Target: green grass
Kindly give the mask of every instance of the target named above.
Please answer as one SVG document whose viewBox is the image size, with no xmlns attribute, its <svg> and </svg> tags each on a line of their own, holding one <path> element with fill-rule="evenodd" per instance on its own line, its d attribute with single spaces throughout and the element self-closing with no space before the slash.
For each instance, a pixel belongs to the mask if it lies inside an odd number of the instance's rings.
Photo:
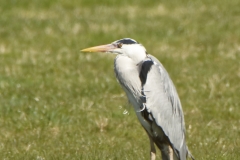
<svg viewBox="0 0 240 160">
<path fill-rule="evenodd" d="M 45 0 L 40 1 L 34 0 L 8 1 L 0 0 L 0 144 L 0 158 L 6 160 L 15 160 L 23 159 L 28 160 L 69 159 L 73 160 L 82 159 L 86 160 L 119 159 L 144 160 L 149 158 L 149 142 L 146 134 L 140 125 L 122 90 L 116 81 L 113 70 L 113 63 L 114 55 L 95 53 L 90 54 L 80 53 L 80 49 L 96 45 L 105 44 L 124 37 L 131 37 L 142 43 L 147 49 L 149 53 L 157 57 L 163 64 L 171 76 L 176 86 L 183 106 L 186 125 L 188 147 L 197 160 L 234 160 L 240 159 L 240 66 L 240 20 L 239 0 L 204 0 L 200 1 L 182 0 L 161 1 L 157 0 L 124 0 L 120 1 L 112 0 L 99 1 L 95 0 L 68 1 L 58 0 L 49 1 Z M 124 114 L 126 110 L 130 114 Z"/>
</svg>

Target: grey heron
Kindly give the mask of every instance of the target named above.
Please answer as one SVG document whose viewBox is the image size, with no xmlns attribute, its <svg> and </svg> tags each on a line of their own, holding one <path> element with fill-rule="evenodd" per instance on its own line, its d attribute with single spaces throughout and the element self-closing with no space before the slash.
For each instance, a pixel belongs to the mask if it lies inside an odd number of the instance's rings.
<svg viewBox="0 0 240 160">
<path fill-rule="evenodd" d="M 193 159 L 189 151 L 185 141 L 185 130 L 184 117 L 179 97 L 173 83 L 163 65 L 152 55 L 148 54 L 144 46 L 132 39 L 128 38 L 124 38 L 113 42 L 110 44 L 92 47 L 81 50 L 83 52 L 107 52 L 117 54 L 117 55 L 114 61 L 114 69 L 116 77 L 126 94 L 130 102 L 133 106 L 138 119 L 145 130 L 146 131 L 150 141 L 150 156 L 151 160 L 155 160 L 156 156 L 155 144 L 160 149 L 163 160 L 185 160 L 189 155 Z"/>
</svg>

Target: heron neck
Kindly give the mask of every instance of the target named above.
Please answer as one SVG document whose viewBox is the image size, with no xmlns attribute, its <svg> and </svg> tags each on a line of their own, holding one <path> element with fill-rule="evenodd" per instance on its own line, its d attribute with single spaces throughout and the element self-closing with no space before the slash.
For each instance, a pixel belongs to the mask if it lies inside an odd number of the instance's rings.
<svg viewBox="0 0 240 160">
<path fill-rule="evenodd" d="M 141 54 L 137 53 L 139 54 L 135 54 L 129 55 L 127 56 L 132 59 L 132 60 L 135 64 L 139 64 L 141 62 L 146 58 L 146 54 L 145 53 Z"/>
</svg>

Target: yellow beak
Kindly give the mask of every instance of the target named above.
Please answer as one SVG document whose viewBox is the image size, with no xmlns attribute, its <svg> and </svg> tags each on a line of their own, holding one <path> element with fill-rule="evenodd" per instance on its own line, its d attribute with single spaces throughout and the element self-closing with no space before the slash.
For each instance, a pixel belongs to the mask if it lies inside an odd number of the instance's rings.
<svg viewBox="0 0 240 160">
<path fill-rule="evenodd" d="M 107 45 L 103 45 L 87 48 L 80 51 L 82 52 L 108 52 L 114 50 L 116 47 L 112 44 L 105 44 Z"/>
</svg>

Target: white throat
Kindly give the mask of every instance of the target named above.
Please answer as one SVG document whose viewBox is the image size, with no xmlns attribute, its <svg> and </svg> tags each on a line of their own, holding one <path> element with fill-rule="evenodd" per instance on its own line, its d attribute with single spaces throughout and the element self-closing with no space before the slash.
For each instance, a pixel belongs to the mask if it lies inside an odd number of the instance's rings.
<svg viewBox="0 0 240 160">
<path fill-rule="evenodd" d="M 123 54 L 128 56 L 130 58 L 137 64 L 142 61 L 146 58 L 146 49 L 140 44 L 132 44 L 130 45 L 124 45 L 122 46 Z"/>
</svg>

